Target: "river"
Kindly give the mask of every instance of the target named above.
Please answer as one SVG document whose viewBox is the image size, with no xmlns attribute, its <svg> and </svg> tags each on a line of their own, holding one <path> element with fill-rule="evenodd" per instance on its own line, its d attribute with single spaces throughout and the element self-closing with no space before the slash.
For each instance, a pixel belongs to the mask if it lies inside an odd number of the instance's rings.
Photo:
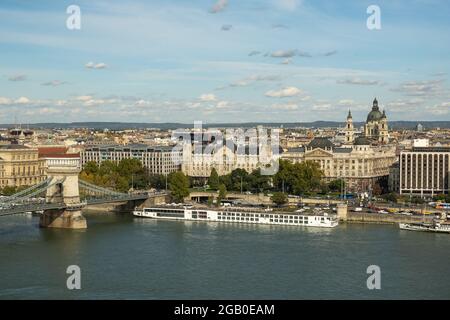
<svg viewBox="0 0 450 320">
<path fill-rule="evenodd" d="M 450 299 L 450 235 L 404 231 L 393 225 L 342 224 L 335 229 L 309 228 L 304 227 L 169 221 L 158 221 L 108 213 L 87 214 L 88 229 L 83 231 L 42 229 L 38 228 L 38 218 L 24 215 L 0 217 L 0 299 L 433 299 Z M 81 271 L 81 290 L 68 290 L 66 285 L 68 265 L 78 265 Z M 365 282 L 369 276 L 366 272 L 368 265 L 378 265 L 381 271 L 381 290 L 369 290 Z"/>
</svg>

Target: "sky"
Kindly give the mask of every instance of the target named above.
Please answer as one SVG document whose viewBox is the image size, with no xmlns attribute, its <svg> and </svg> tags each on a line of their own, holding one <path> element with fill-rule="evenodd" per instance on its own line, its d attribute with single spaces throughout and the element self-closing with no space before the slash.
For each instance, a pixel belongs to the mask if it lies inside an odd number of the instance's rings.
<svg viewBox="0 0 450 320">
<path fill-rule="evenodd" d="M 448 81 L 450 70 L 450 1 L 446 0 L 257 0 L 132 0 L 122 1 L 90 0 L 52 1 L 1 0 L 0 5 L 0 123 L 21 123 L 93 121 L 156 122 L 172 122 L 191 123 L 198 120 L 208 123 L 233 122 L 298 122 L 322 120 L 345 121 L 348 110 L 352 111 L 354 121 L 365 121 L 375 96 L 390 120 L 450 120 L 450 87 Z M 80 29 L 67 29 L 67 20 L 74 21 L 67 9 L 71 4 L 80 7 Z M 380 29 L 369 29 L 366 22 L 373 14 L 367 10 L 371 4 L 380 8 Z"/>
</svg>

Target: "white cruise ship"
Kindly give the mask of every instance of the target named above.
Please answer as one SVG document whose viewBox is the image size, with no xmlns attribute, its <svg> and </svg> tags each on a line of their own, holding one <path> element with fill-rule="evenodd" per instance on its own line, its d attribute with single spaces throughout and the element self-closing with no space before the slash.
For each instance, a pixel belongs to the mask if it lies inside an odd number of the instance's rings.
<svg viewBox="0 0 450 320">
<path fill-rule="evenodd" d="M 195 207 L 171 207 L 165 206 L 161 207 L 144 208 L 143 210 L 137 210 L 133 211 L 133 215 L 137 217 L 141 217 L 159 219 L 184 220 L 224 222 L 259 224 L 292 225 L 314 227 L 321 227 L 330 228 L 338 226 L 338 220 L 336 215 L 329 215 L 326 213 L 319 214 L 315 213 L 311 214 L 307 214 L 296 212 L 282 212 L 260 211 L 256 209 L 235 207 L 219 209 L 215 210 L 194 208 Z"/>
</svg>

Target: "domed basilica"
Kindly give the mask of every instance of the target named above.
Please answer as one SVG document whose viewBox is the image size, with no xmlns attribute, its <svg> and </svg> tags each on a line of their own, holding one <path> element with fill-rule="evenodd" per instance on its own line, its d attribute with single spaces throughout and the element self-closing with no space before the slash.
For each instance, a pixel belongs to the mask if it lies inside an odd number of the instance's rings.
<svg viewBox="0 0 450 320">
<path fill-rule="evenodd" d="M 373 102 L 372 109 L 368 114 L 366 122 L 364 126 L 364 137 L 359 137 L 355 139 L 354 134 L 353 120 L 350 110 L 347 119 L 345 134 L 346 135 L 345 142 L 347 144 L 354 144 L 358 142 L 367 141 L 383 143 L 384 144 L 389 142 L 388 126 L 387 117 L 385 111 L 381 112 L 379 108 L 378 102 L 376 97 Z"/>
</svg>

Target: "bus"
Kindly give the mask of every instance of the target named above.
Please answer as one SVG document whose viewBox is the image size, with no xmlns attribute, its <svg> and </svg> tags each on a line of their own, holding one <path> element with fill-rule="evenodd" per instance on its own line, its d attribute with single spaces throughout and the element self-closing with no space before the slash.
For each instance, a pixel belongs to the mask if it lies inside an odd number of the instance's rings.
<svg viewBox="0 0 450 320">
<path fill-rule="evenodd" d="M 436 203 L 436 209 L 448 209 L 446 210 L 450 209 L 450 203 Z"/>
</svg>

